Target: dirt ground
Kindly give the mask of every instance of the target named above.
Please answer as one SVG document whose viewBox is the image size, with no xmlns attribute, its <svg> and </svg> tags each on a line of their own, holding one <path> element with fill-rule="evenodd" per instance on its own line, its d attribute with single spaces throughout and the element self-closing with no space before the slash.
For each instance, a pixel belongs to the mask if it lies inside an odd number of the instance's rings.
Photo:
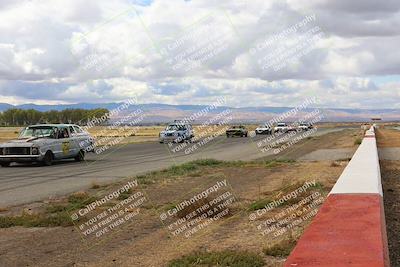
<svg viewBox="0 0 400 267">
<path fill-rule="evenodd" d="M 22 128 L 20 127 L 0 127 L 0 142 L 4 142 L 15 138 L 17 137 Z"/>
<path fill-rule="evenodd" d="M 162 266 L 170 260 L 193 251 L 204 249 L 211 250 L 234 249 L 262 253 L 262 249 L 268 245 L 279 240 L 265 239 L 250 222 L 244 210 L 238 208 L 236 216 L 216 223 L 203 232 L 188 239 L 177 237 L 170 237 L 158 218 L 157 210 L 149 208 L 141 212 L 140 216 L 130 225 L 114 236 L 103 243 L 87 249 L 86 244 L 81 240 L 75 229 L 71 227 L 39 228 L 25 228 L 17 227 L 0 230 L 1 254 L 0 266 L 111 266 L 118 261 L 118 266 Z M 329 162 L 316 162 L 312 163 L 290 163 L 274 168 L 255 167 L 227 168 L 215 169 L 210 173 L 205 173 L 200 177 L 186 177 L 149 186 L 146 191 L 155 206 L 162 206 L 182 198 L 182 192 L 187 192 L 209 181 L 213 181 L 217 178 L 226 178 L 231 185 L 235 194 L 239 200 L 239 205 L 246 206 L 280 188 L 285 184 L 296 181 L 309 181 L 316 180 L 328 188 L 332 187 L 342 170 L 343 166 L 335 167 Z M 266 257 L 267 266 L 273 266 L 284 260 Z M 305 225 L 301 225 L 295 231 L 299 236 Z"/>
<path fill-rule="evenodd" d="M 354 142 L 363 136 L 363 130 L 357 129 L 346 129 L 342 131 L 330 133 L 322 136 L 317 136 L 309 138 L 304 139 L 299 142 L 289 149 L 283 151 L 277 155 L 277 159 L 291 159 L 296 160 L 301 159 L 308 155 L 313 154 L 321 150 L 327 150 L 332 149 L 333 151 L 338 149 L 343 150 L 349 150 L 355 152 L 358 145 Z M 266 159 L 272 159 L 276 158 L 275 154 L 270 156 L 266 157 Z M 351 159 L 348 156 L 342 159 Z M 327 156 L 324 160 L 330 160 Z M 323 160 L 325 158 L 319 158 L 319 160 Z"/>
<path fill-rule="evenodd" d="M 111 235 L 102 237 L 101 242 L 85 242 L 75 227 L 39 227 L 33 228 L 15 227 L 0 229 L 0 266 L 167 266 L 167 262 L 195 251 L 219 251 L 223 250 L 248 251 L 261 255 L 268 266 L 282 266 L 285 257 L 266 256 L 262 250 L 287 238 L 298 239 L 310 220 L 305 221 L 279 237 L 261 235 L 255 224 L 249 220 L 249 207 L 255 202 L 282 195 L 282 189 L 291 184 L 301 184 L 307 181 L 315 181 L 320 185 L 322 194 L 327 194 L 347 164 L 347 161 L 336 162 L 329 160 L 310 162 L 286 161 L 269 163 L 265 165 L 253 164 L 242 166 L 222 166 L 201 168 L 200 172 L 195 172 L 170 178 L 156 180 L 155 182 L 143 185 L 144 190 L 151 201 L 151 205 L 144 206 L 134 220 Z M 158 217 L 165 208 L 221 179 L 226 179 L 230 185 L 236 200 L 231 210 L 231 215 L 214 222 L 189 238 L 171 236 Z M 354 147 L 354 140 L 358 134 L 358 130 L 346 130 L 340 133 L 334 133 L 301 142 L 284 152 L 293 159 L 321 148 L 333 148 Z M 14 211 L 0 211 L 0 216 Z M 34 203 L 33 206 L 45 205 L 48 203 Z M 256 220 L 262 222 L 268 214 Z M 30 207 L 16 207 L 25 210 Z M 277 208 L 274 212 L 281 211 Z"/>
<path fill-rule="evenodd" d="M 384 202 L 387 231 L 391 264 L 392 267 L 396 267 L 400 266 L 400 235 L 399 231 L 400 227 L 400 161 L 396 160 L 380 160 L 382 180 L 384 193 Z M 400 147 L 400 130 L 380 129 L 377 135 L 379 148 Z"/>
<path fill-rule="evenodd" d="M 395 129 L 391 129 L 385 128 L 384 129 L 380 129 L 379 128 L 377 138 L 378 136 L 377 143 L 379 148 L 398 147 L 400 147 L 400 134 L 399 136 L 400 131 Z"/>
</svg>

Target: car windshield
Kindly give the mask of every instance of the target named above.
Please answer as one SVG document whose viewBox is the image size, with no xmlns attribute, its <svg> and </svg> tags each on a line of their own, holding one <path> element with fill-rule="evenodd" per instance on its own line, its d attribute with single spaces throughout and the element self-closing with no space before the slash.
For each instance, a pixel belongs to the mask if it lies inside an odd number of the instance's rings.
<svg viewBox="0 0 400 267">
<path fill-rule="evenodd" d="M 47 137 L 54 138 L 54 132 L 56 131 L 56 127 L 46 126 L 42 126 L 38 127 L 28 127 L 23 130 L 20 134 L 19 137 L 20 139 L 31 138 L 35 137 L 38 138 L 42 138 Z"/>
<path fill-rule="evenodd" d="M 180 131 L 185 130 L 185 126 L 183 125 L 168 125 L 166 128 L 167 131 L 171 131 L 182 130 Z"/>
<path fill-rule="evenodd" d="M 278 123 L 277 126 L 286 126 L 286 124 L 284 123 Z"/>
</svg>

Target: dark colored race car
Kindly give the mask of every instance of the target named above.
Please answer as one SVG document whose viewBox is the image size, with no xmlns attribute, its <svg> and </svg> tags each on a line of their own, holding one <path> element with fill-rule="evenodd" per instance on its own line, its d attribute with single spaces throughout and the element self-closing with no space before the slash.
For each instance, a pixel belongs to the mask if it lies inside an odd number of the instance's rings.
<svg viewBox="0 0 400 267">
<path fill-rule="evenodd" d="M 244 127 L 246 126 L 239 125 L 238 125 L 230 127 L 227 131 L 226 129 L 226 135 L 228 138 L 231 137 L 235 136 L 246 137 L 248 136 L 248 130 Z"/>
</svg>

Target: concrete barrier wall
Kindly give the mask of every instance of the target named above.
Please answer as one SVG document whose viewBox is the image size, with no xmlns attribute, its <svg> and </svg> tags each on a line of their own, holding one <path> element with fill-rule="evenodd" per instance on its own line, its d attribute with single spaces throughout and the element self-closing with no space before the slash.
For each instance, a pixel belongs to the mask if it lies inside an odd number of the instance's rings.
<svg viewBox="0 0 400 267">
<path fill-rule="evenodd" d="M 331 266 L 339 267 L 344 266 L 377 267 L 390 266 L 388 251 L 380 170 L 374 127 L 371 127 L 365 134 L 361 144 L 331 191 L 326 200 L 290 255 L 285 263 L 284 267 L 301 266 Z"/>
</svg>

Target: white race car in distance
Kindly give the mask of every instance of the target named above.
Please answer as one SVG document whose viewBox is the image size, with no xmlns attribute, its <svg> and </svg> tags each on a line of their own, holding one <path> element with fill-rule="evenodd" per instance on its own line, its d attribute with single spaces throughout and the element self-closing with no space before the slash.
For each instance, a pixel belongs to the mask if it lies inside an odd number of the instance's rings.
<svg viewBox="0 0 400 267">
<path fill-rule="evenodd" d="M 261 135 L 265 134 L 269 135 L 273 133 L 273 129 L 268 125 L 266 124 L 265 124 L 258 126 L 255 130 L 255 134 L 257 135 Z"/>
</svg>

